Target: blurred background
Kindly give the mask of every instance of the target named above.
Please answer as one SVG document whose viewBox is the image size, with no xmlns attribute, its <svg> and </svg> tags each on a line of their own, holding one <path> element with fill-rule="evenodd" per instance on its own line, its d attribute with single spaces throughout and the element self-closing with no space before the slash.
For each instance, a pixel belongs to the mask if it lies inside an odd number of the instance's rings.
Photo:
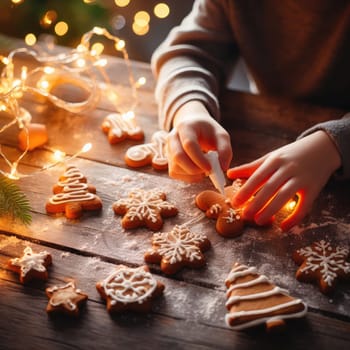
<svg viewBox="0 0 350 350">
<path fill-rule="evenodd" d="M 96 26 L 103 27 L 126 42 L 126 48 L 131 59 L 145 62 L 149 62 L 152 53 L 164 38 L 172 27 L 180 23 L 183 18 L 191 9 L 193 0 L 106 0 L 0 0 L 0 34 L 22 39 L 30 46 L 40 40 L 65 46 L 74 47 L 78 44 L 82 35 Z M 115 50 L 107 40 L 102 40 L 103 52 L 109 54 L 116 54 Z M 101 42 L 101 37 L 95 39 Z"/>
</svg>

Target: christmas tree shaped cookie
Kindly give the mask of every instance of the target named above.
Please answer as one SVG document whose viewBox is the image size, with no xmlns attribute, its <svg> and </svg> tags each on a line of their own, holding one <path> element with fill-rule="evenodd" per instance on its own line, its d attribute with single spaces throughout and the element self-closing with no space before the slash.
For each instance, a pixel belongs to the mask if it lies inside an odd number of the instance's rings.
<svg viewBox="0 0 350 350">
<path fill-rule="evenodd" d="M 250 267 L 236 263 L 230 272 L 225 282 L 227 289 L 227 299 L 226 306 L 229 312 L 226 315 L 225 319 L 228 326 L 235 330 L 239 330 L 259 325 L 260 324 L 265 324 L 268 331 L 279 328 L 285 325 L 285 319 L 296 318 L 304 316 L 307 311 L 307 306 L 302 300 L 291 297 L 286 290 L 282 289 L 270 282 L 266 276 L 258 274 L 255 267 Z"/>
<path fill-rule="evenodd" d="M 76 219 L 80 217 L 84 210 L 89 211 L 94 211 L 102 209 L 102 201 L 96 194 L 96 187 L 86 183 L 87 181 L 86 177 L 74 166 L 69 166 L 64 173 L 59 179 L 58 183 L 53 188 L 54 195 L 50 198 L 46 204 L 46 211 L 51 214 L 64 213 L 68 219 Z"/>
</svg>

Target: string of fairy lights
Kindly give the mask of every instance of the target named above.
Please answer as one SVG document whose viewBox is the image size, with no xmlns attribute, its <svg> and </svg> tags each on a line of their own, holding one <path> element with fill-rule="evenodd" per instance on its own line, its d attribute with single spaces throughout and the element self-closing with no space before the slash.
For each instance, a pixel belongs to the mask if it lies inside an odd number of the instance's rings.
<svg viewBox="0 0 350 350">
<path fill-rule="evenodd" d="M 80 113 L 95 106 L 102 91 L 110 91 L 106 96 L 118 110 L 118 94 L 108 79 L 105 68 L 108 64 L 108 59 L 99 54 L 91 43 L 93 36 L 101 36 L 113 42 L 116 50 L 121 52 L 128 71 L 132 100 L 129 110 L 124 112 L 125 118 L 135 117 L 133 110 L 138 102 L 137 89 L 146 83 L 144 76 L 136 80 L 134 76 L 124 40 L 111 34 L 104 28 L 95 27 L 83 35 L 79 44 L 76 48 L 55 54 L 48 54 L 40 50 L 25 47 L 16 49 L 10 52 L 8 56 L 0 56 L 0 60 L 4 66 L 0 78 L 0 111 L 10 116 L 10 121 L 0 128 L 0 135 L 12 126 L 17 125 L 19 129 L 24 129 L 27 136 L 26 147 L 13 162 L 2 151 L 0 143 L 0 156 L 5 162 L 9 170 L 0 170 L 1 174 L 11 179 L 19 179 L 28 175 L 21 174 L 18 170 L 19 165 L 29 149 L 29 134 L 28 130 L 32 117 L 29 111 L 20 106 L 20 100 L 25 93 L 31 93 L 45 97 L 53 104 L 68 111 L 75 113 Z M 67 83 L 82 87 L 86 92 L 86 98 L 78 102 L 73 102 L 62 99 L 52 93 L 54 86 Z M 59 150 L 53 151 L 54 161 L 31 174 L 32 175 L 57 165 L 64 160 L 66 161 L 90 150 L 92 145 L 88 142 L 75 154 L 67 158 L 65 153 Z M 24 65 L 19 67 L 15 58 L 19 55 L 27 55 L 36 60 L 38 65 L 31 69 Z M 102 76 L 103 84 L 99 81 Z M 19 77 L 15 74 L 19 71 Z M 96 70 L 100 75 L 96 75 Z"/>
</svg>

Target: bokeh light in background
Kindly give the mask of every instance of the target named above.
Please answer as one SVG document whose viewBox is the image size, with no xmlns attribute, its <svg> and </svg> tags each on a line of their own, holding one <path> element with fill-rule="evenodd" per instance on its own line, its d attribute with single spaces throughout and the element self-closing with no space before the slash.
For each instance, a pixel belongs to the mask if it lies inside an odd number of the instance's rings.
<svg viewBox="0 0 350 350">
<path fill-rule="evenodd" d="M 106 27 L 112 34 L 123 39 L 131 59 L 149 62 L 153 50 L 159 45 L 173 26 L 177 25 L 190 10 L 194 0 L 179 1 L 173 0 L 73 0 L 66 1 L 58 0 L 9 0 L 0 2 L 0 34 L 16 37 L 25 40 L 27 45 L 34 45 L 38 41 L 51 36 L 53 41 L 60 45 L 75 47 L 82 35 L 96 26 Z M 93 48 L 96 53 L 115 54 L 115 48 L 104 42 L 95 42 Z"/>
</svg>

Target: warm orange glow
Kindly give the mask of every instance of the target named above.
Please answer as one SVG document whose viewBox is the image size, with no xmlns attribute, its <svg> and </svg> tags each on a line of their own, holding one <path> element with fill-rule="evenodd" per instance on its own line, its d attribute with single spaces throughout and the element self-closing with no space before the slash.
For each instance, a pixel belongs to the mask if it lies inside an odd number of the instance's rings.
<svg viewBox="0 0 350 350">
<path fill-rule="evenodd" d="M 97 42 L 93 44 L 91 48 L 91 53 L 93 56 L 102 54 L 102 53 L 104 49 L 104 45 L 102 43 L 98 42 Z"/>
<path fill-rule="evenodd" d="M 59 36 L 63 36 L 67 33 L 69 28 L 67 23 L 63 21 L 59 21 L 55 26 L 55 33 Z"/>
<path fill-rule="evenodd" d="M 37 40 L 36 36 L 32 33 L 28 33 L 25 37 L 25 42 L 28 46 L 32 46 L 35 45 L 35 44 Z"/>
<path fill-rule="evenodd" d="M 170 9 L 168 5 L 164 3 L 158 3 L 154 8 L 154 12 L 155 16 L 162 19 L 167 17 L 170 13 Z"/>
<path fill-rule="evenodd" d="M 13 4 L 20 4 L 25 0 L 11 0 Z"/>
<path fill-rule="evenodd" d="M 63 161 L 66 155 L 66 153 L 59 150 L 56 150 L 55 152 L 54 150 L 53 157 L 56 162 L 60 162 Z"/>
<path fill-rule="evenodd" d="M 133 32 L 137 35 L 141 36 L 147 34 L 149 30 L 149 25 L 141 26 L 139 26 L 135 21 L 132 26 Z"/>
<path fill-rule="evenodd" d="M 125 41 L 123 40 L 119 40 L 115 45 L 116 50 L 119 51 L 123 50 L 125 47 Z"/>
<path fill-rule="evenodd" d="M 40 25 L 45 28 L 48 28 L 52 23 L 56 21 L 57 17 L 57 15 L 56 11 L 52 10 L 48 10 L 41 19 L 40 21 Z"/>
<path fill-rule="evenodd" d="M 126 7 L 130 2 L 130 0 L 114 0 L 114 1 L 116 5 L 117 6 L 122 7 Z"/>
<path fill-rule="evenodd" d="M 134 23 L 135 23 L 140 27 L 144 27 L 148 26 L 150 19 L 150 15 L 145 11 L 139 11 L 135 14 L 134 19 Z"/>
</svg>

